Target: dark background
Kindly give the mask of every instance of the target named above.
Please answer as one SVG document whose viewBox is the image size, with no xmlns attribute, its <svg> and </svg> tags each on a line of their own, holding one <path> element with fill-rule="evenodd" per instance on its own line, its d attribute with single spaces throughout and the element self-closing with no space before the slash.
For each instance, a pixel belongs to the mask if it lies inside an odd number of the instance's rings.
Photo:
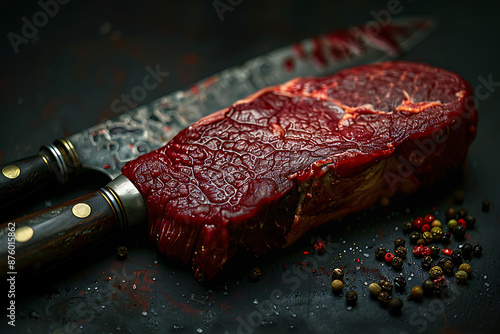
<svg viewBox="0 0 500 334">
<path fill-rule="evenodd" d="M 472 333 L 494 332 L 499 324 L 499 259 L 498 170 L 500 66 L 498 60 L 499 5 L 494 1 L 420 1 L 400 0 L 401 13 L 392 17 L 407 15 L 425 15 L 437 19 L 439 27 L 427 40 L 401 58 L 408 60 L 426 62 L 458 73 L 471 83 L 477 94 L 480 119 L 478 135 L 472 146 L 464 169 L 431 188 L 394 199 L 389 207 L 375 207 L 346 218 L 342 223 L 312 232 L 293 248 L 260 261 L 232 267 L 221 278 L 210 284 L 197 284 L 188 269 L 160 256 L 148 241 L 144 227 L 125 233 L 63 267 L 40 276 L 18 277 L 16 333 L 119 333 L 123 332 L 254 333 L 283 331 L 302 332 L 417 332 Z M 16 53 L 8 38 L 9 33 L 21 34 L 23 16 L 30 20 L 41 8 L 37 2 L 0 1 L 0 164 L 37 153 L 40 146 L 80 131 L 116 114 L 111 107 L 112 102 L 142 82 L 147 66 L 160 68 L 171 73 L 143 102 L 152 100 L 175 90 L 188 88 L 190 84 L 225 68 L 301 39 L 375 19 L 386 11 L 391 1 L 233 1 L 232 11 L 226 11 L 220 20 L 212 1 L 73 1 L 58 6 L 58 10 L 27 44 L 20 44 Z M 403 220 L 436 211 L 442 220 L 445 208 L 453 205 L 453 194 L 456 189 L 465 191 L 464 206 L 478 219 L 477 228 L 467 233 L 469 242 L 481 242 L 485 249 L 483 258 L 472 260 L 473 276 L 466 286 L 458 286 L 450 276 L 448 296 L 441 299 L 424 299 L 421 303 L 405 302 L 402 316 L 394 317 L 367 296 L 367 285 L 382 275 L 392 279 L 397 274 L 373 259 L 374 247 L 381 245 L 392 247 L 392 239 L 404 235 L 397 228 Z M 107 183 L 105 176 L 89 173 L 85 178 L 66 187 L 51 189 L 0 214 L 3 221 L 95 190 Z M 348 311 L 342 296 L 333 296 L 329 287 L 330 279 L 319 267 L 329 271 L 339 264 L 349 271 L 346 281 L 359 295 L 358 305 Z M 403 274 L 412 287 L 427 277 L 410 255 L 413 265 L 404 267 Z M 327 253 L 322 256 L 312 256 L 311 238 L 327 238 Z M 255 284 L 247 280 L 248 268 L 256 264 L 263 269 L 263 278 Z M 128 260 L 120 262 L 114 259 L 113 252 L 118 245 L 127 245 L 131 251 Z M 481 211 L 482 199 L 489 199 L 492 207 L 487 214 Z M 1 315 L 0 330 L 13 330 Z M 383 14 L 381 20 L 391 19 Z"/>
</svg>

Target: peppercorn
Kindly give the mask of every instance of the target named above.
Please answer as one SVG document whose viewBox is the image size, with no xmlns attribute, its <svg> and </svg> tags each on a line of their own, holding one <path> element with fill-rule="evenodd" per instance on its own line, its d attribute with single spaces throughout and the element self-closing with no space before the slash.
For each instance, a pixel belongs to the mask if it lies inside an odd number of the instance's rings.
<svg viewBox="0 0 500 334">
<path fill-rule="evenodd" d="M 396 315 L 400 313 L 403 306 L 403 303 L 401 299 L 396 297 L 394 297 L 389 300 L 387 305 L 389 310 L 392 314 Z"/>
<path fill-rule="evenodd" d="M 431 251 L 430 247 L 426 246 L 424 246 L 423 248 L 422 246 L 421 256 L 430 256 L 431 252 Z"/>
<path fill-rule="evenodd" d="M 446 261 L 445 261 L 442 267 L 443 271 L 445 274 L 449 275 L 453 274 L 453 271 L 454 265 L 453 261 L 449 260 L 448 260 Z"/>
<path fill-rule="evenodd" d="M 439 277 L 443 274 L 443 272 L 442 268 L 438 266 L 435 266 L 431 268 L 429 272 L 431 278 L 435 279 Z"/>
<path fill-rule="evenodd" d="M 440 251 L 442 251 L 442 253 L 448 256 L 452 256 L 451 255 L 453 251 L 452 250 L 447 248 L 444 248 Z"/>
<path fill-rule="evenodd" d="M 436 246 L 432 246 L 431 249 L 431 257 L 434 258 L 434 259 L 439 257 L 440 249 L 440 248 Z"/>
<path fill-rule="evenodd" d="M 412 223 L 409 221 L 405 221 L 402 223 L 403 233 L 408 234 L 412 231 L 413 227 Z"/>
<path fill-rule="evenodd" d="M 313 245 L 313 249 L 320 255 L 324 254 L 326 246 L 325 245 L 324 241 L 320 240 L 316 240 Z"/>
<path fill-rule="evenodd" d="M 470 275 L 472 271 L 472 267 L 467 263 L 462 263 L 459 267 L 459 271 L 464 271 L 469 275 Z"/>
<path fill-rule="evenodd" d="M 458 204 L 462 204 L 464 200 L 465 196 L 464 192 L 459 190 L 456 190 L 454 193 L 454 200 L 453 198 L 454 203 Z"/>
<path fill-rule="evenodd" d="M 396 248 L 395 252 L 394 252 L 396 256 L 400 257 L 401 259 L 405 259 L 407 254 L 407 249 L 405 247 L 401 246 L 400 246 Z"/>
<path fill-rule="evenodd" d="M 411 300 L 416 300 L 420 299 L 423 295 L 423 291 L 422 287 L 418 286 L 416 286 L 412 288 L 410 296 L 406 299 Z"/>
<path fill-rule="evenodd" d="M 413 245 L 416 245 L 418 240 L 422 238 L 421 233 L 414 231 L 409 234 L 410 243 Z"/>
<path fill-rule="evenodd" d="M 435 219 L 431 224 L 431 227 L 440 227 L 441 229 L 442 225 L 442 224 L 440 220 Z"/>
<path fill-rule="evenodd" d="M 441 227 L 437 227 L 433 227 L 430 232 L 431 232 L 432 236 L 434 240 L 438 241 L 442 238 L 443 234 Z"/>
<path fill-rule="evenodd" d="M 346 303 L 349 305 L 354 305 L 356 303 L 358 296 L 356 292 L 352 290 L 351 290 L 347 292 L 345 298 L 346 296 Z"/>
<path fill-rule="evenodd" d="M 424 216 L 424 220 L 426 224 L 427 223 L 429 224 L 435 219 L 433 215 L 431 214 L 427 214 L 429 215 Z"/>
<path fill-rule="evenodd" d="M 255 268 L 252 268 L 249 275 L 249 279 L 254 282 L 255 282 L 259 281 L 262 275 L 261 269 L 257 267 L 253 267 Z"/>
<path fill-rule="evenodd" d="M 458 240 L 463 240 L 465 236 L 466 232 L 466 228 L 462 225 L 461 226 L 460 224 L 455 227 L 454 232 L 455 238 Z"/>
<path fill-rule="evenodd" d="M 344 275 L 343 270 L 340 268 L 336 268 L 331 272 L 332 280 L 341 280 L 342 282 Z"/>
<path fill-rule="evenodd" d="M 397 249 L 400 246 L 405 246 L 405 242 L 406 242 L 404 238 L 398 238 L 394 240 L 395 246 Z"/>
<path fill-rule="evenodd" d="M 447 260 L 448 261 L 450 260 L 446 258 L 440 258 L 436 264 L 436 266 L 438 266 L 442 268 L 443 270 L 444 266 L 444 264 Z"/>
<path fill-rule="evenodd" d="M 405 279 L 404 278 L 404 277 L 399 276 L 394 279 L 394 286 L 397 291 L 403 291 L 407 284 Z"/>
<path fill-rule="evenodd" d="M 116 253 L 116 259 L 121 261 L 126 259 L 128 255 L 129 252 L 127 247 L 125 246 L 121 246 L 117 248 Z"/>
<path fill-rule="evenodd" d="M 369 288 L 370 295 L 376 297 L 381 293 L 382 289 L 380 285 L 376 283 L 371 283 L 368 288 Z"/>
<path fill-rule="evenodd" d="M 417 245 L 425 245 L 425 241 L 422 237 L 421 239 L 417 240 Z"/>
<path fill-rule="evenodd" d="M 390 293 L 392 292 L 393 285 L 392 282 L 389 281 L 385 279 L 380 279 L 382 280 L 379 280 L 378 284 L 381 288 L 383 292 L 384 291 Z"/>
<path fill-rule="evenodd" d="M 482 253 L 482 246 L 479 244 L 478 244 L 473 247 L 473 255 L 476 257 L 480 257 Z"/>
<path fill-rule="evenodd" d="M 412 225 L 413 224 L 414 229 L 419 230 L 420 230 L 422 226 L 424 223 L 424 219 L 422 217 L 418 217 L 413 221 Z"/>
<path fill-rule="evenodd" d="M 454 208 L 450 208 L 446 210 L 445 215 L 445 216 L 448 222 L 451 219 L 455 219 L 456 217 L 456 210 Z"/>
<path fill-rule="evenodd" d="M 381 306 L 387 306 L 388 303 L 391 297 L 391 296 L 388 292 L 382 291 L 378 296 L 377 298 Z"/>
<path fill-rule="evenodd" d="M 455 264 L 460 265 L 463 261 L 463 257 L 462 250 L 458 249 L 458 250 L 453 251 L 451 255 L 451 259 Z"/>
<path fill-rule="evenodd" d="M 483 200 L 482 203 L 482 211 L 486 212 L 489 211 L 490 206 L 490 202 L 487 200 Z"/>
<path fill-rule="evenodd" d="M 450 219 L 447 224 L 447 225 L 449 229 L 449 230 L 453 231 L 458 224 L 457 220 L 455 219 Z"/>
<path fill-rule="evenodd" d="M 414 246 L 413 251 L 414 256 L 419 257 L 421 256 L 422 251 L 423 247 L 420 245 L 416 245 L 418 246 Z"/>
<path fill-rule="evenodd" d="M 466 227 L 469 228 L 473 228 L 475 226 L 476 222 L 476 221 L 475 217 L 474 217 L 470 215 L 468 215 L 465 219 L 466 223 Z"/>
<path fill-rule="evenodd" d="M 428 296 L 432 296 L 434 293 L 435 285 L 433 281 L 431 280 L 425 280 L 422 284 L 422 289 L 425 295 Z"/>
<path fill-rule="evenodd" d="M 466 282 L 468 278 L 468 274 L 465 271 L 459 270 L 455 275 L 456 278 L 459 283 L 464 283 Z"/>
<path fill-rule="evenodd" d="M 457 212 L 458 217 L 463 219 L 464 218 L 468 215 L 468 213 L 466 209 L 462 208 L 460 208 Z"/>
<path fill-rule="evenodd" d="M 334 293 L 338 293 L 343 290 L 344 285 L 342 281 L 337 279 L 335 281 L 334 279 L 331 285 Z"/>
<path fill-rule="evenodd" d="M 467 227 L 465 219 L 461 218 L 460 218 L 458 219 L 457 220 L 457 224 L 460 225 L 464 226 L 466 229 Z"/>
<path fill-rule="evenodd" d="M 426 231 L 424 232 L 423 232 L 422 236 L 426 243 L 429 243 L 433 241 L 433 236 L 431 232 L 430 231 Z"/>
<path fill-rule="evenodd" d="M 383 247 L 378 247 L 375 252 L 375 255 L 378 260 L 383 260 L 387 252 L 387 250 Z"/>
<path fill-rule="evenodd" d="M 444 246 L 448 246 L 450 244 L 451 240 L 451 233 L 449 232 L 445 233 L 444 233 L 442 237 L 441 241 Z"/>
<path fill-rule="evenodd" d="M 401 270 L 403 265 L 403 259 L 397 256 L 393 258 L 391 262 L 391 266 L 396 270 Z"/>
<path fill-rule="evenodd" d="M 469 243 L 464 243 L 461 248 L 463 257 L 467 259 L 470 259 L 473 251 L 473 246 Z"/>
<path fill-rule="evenodd" d="M 384 258 L 387 263 L 391 263 L 392 259 L 394 258 L 394 254 L 393 254 L 389 252 L 387 253 L 386 253 Z"/>
<path fill-rule="evenodd" d="M 446 289 L 447 291 L 447 286 L 445 280 L 435 280 L 434 285 L 434 294 L 439 297 L 445 297 Z"/>
<path fill-rule="evenodd" d="M 431 228 L 430 224 L 425 223 L 425 224 L 422 225 L 421 229 L 420 229 L 422 233 L 427 232 L 425 231 L 430 231 L 431 229 Z"/>
<path fill-rule="evenodd" d="M 432 266 L 432 264 L 433 260 L 431 256 L 425 256 L 422 260 L 422 267 L 427 270 L 429 270 Z"/>
</svg>

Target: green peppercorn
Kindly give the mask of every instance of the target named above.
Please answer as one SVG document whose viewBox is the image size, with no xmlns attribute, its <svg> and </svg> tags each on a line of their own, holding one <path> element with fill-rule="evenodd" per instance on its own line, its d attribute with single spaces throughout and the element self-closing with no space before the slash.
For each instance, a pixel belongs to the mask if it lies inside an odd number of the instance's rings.
<svg viewBox="0 0 500 334">
<path fill-rule="evenodd" d="M 331 272 L 332 280 L 343 280 L 344 274 L 342 269 L 340 268 L 336 268 Z"/>
<path fill-rule="evenodd" d="M 380 285 L 376 283 L 371 283 L 369 286 L 369 291 L 372 296 L 376 297 L 381 293 L 382 289 Z"/>
<path fill-rule="evenodd" d="M 459 267 L 459 271 L 463 271 L 467 273 L 469 275 L 470 275 L 472 271 L 472 267 L 467 263 L 462 263 Z"/>
<path fill-rule="evenodd" d="M 432 264 L 433 260 L 431 256 L 426 256 L 422 258 L 422 267 L 427 270 L 429 270 L 432 266 Z"/>
<path fill-rule="evenodd" d="M 405 279 L 404 278 L 404 277 L 399 276 L 394 279 L 394 286 L 397 291 L 403 291 L 405 289 L 406 285 L 407 284 Z"/>
<path fill-rule="evenodd" d="M 377 259 L 378 260 L 383 260 L 387 252 L 387 250 L 383 247 L 378 247 L 375 252 L 375 256 Z"/>
<path fill-rule="evenodd" d="M 400 313 L 403 306 L 403 303 L 401 299 L 396 297 L 392 297 L 388 302 L 388 308 L 391 313 L 396 315 Z"/>
<path fill-rule="evenodd" d="M 344 285 L 342 281 L 337 279 L 335 280 L 333 280 L 331 285 L 332 287 L 333 292 L 338 293 L 343 290 Z"/>
<path fill-rule="evenodd" d="M 439 277 L 443 274 L 443 270 L 442 268 L 438 266 L 435 266 L 431 268 L 429 272 L 431 278 L 434 279 L 438 278 Z"/>
<path fill-rule="evenodd" d="M 395 249 L 394 253 L 396 256 L 402 258 L 400 259 L 405 259 L 407 254 L 407 249 L 405 247 L 401 246 L 400 246 Z"/>
<path fill-rule="evenodd" d="M 406 299 L 411 300 L 416 300 L 420 299 L 423 295 L 423 291 L 422 287 L 418 286 L 416 286 L 412 288 L 410 296 Z"/>
<path fill-rule="evenodd" d="M 450 208 L 446 210 L 445 215 L 445 216 L 447 220 L 448 221 L 452 219 L 456 219 L 456 210 L 454 208 Z"/>
<path fill-rule="evenodd" d="M 347 292 L 345 298 L 346 296 L 346 303 L 349 305 L 354 305 L 356 303 L 358 296 L 356 292 L 352 290 L 351 290 Z"/>
<path fill-rule="evenodd" d="M 425 295 L 428 296 L 432 296 L 434 293 L 435 285 L 433 281 L 431 280 L 425 280 L 422 284 L 422 289 Z"/>
<path fill-rule="evenodd" d="M 439 257 L 440 252 L 440 248 L 436 246 L 432 246 L 431 249 L 431 257 L 435 259 Z"/>
<path fill-rule="evenodd" d="M 414 231 L 409 234 L 410 243 L 413 245 L 417 245 L 417 241 L 422 238 L 421 233 L 416 231 Z"/>
<path fill-rule="evenodd" d="M 388 303 L 391 298 L 391 296 L 388 292 L 383 291 L 381 291 L 377 298 L 381 306 L 387 306 Z"/>
<path fill-rule="evenodd" d="M 406 221 L 402 223 L 403 233 L 408 234 L 411 232 L 412 232 L 413 226 L 411 222 L 410 221 Z"/>
<path fill-rule="evenodd" d="M 438 227 L 442 228 L 442 224 L 440 220 L 436 219 L 433 222 L 432 220 L 431 227 Z"/>
<path fill-rule="evenodd" d="M 467 281 L 468 277 L 468 276 L 467 272 L 460 270 L 454 275 L 459 283 L 463 283 Z"/>
<path fill-rule="evenodd" d="M 434 240 L 441 240 L 443 233 L 441 227 L 433 227 L 430 232 L 431 232 Z"/>
<path fill-rule="evenodd" d="M 450 220 L 449 220 L 447 224 L 449 229 L 452 231 L 453 231 L 458 224 L 457 220 L 453 219 L 452 219 Z"/>
<path fill-rule="evenodd" d="M 427 231 L 423 232 L 422 236 L 426 243 L 429 243 L 433 241 L 433 235 L 430 231 Z"/>
<path fill-rule="evenodd" d="M 448 275 L 454 274 L 453 273 L 454 263 L 450 260 L 446 260 L 444 263 L 442 268 L 444 273 Z"/>
</svg>

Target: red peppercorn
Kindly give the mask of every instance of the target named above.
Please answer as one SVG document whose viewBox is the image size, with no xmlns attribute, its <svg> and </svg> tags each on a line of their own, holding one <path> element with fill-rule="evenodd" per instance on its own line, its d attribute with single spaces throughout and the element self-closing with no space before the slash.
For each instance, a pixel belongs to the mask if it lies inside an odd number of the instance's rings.
<svg viewBox="0 0 500 334">
<path fill-rule="evenodd" d="M 413 221 L 412 225 L 413 223 L 414 228 L 418 229 L 422 229 L 421 228 L 424 223 L 424 219 L 422 217 L 418 217 Z"/>
<path fill-rule="evenodd" d="M 445 281 L 445 277 L 443 275 L 433 280 L 433 283 L 436 284 L 440 283 Z"/>
<path fill-rule="evenodd" d="M 324 242 L 320 240 L 316 240 L 313 245 L 314 250 L 317 251 L 318 254 L 321 255 L 325 252 L 325 244 Z"/>
<path fill-rule="evenodd" d="M 391 263 L 392 259 L 394 258 L 394 254 L 393 254 L 389 252 L 388 253 L 387 252 L 385 256 L 385 260 L 387 263 Z"/>
<path fill-rule="evenodd" d="M 430 224 L 431 222 L 435 220 L 434 216 L 430 214 L 429 214 L 425 216 L 424 219 L 425 222 Z"/>
<path fill-rule="evenodd" d="M 421 231 L 422 233 L 427 231 L 431 230 L 431 228 L 430 224 L 423 224 L 421 228 Z"/>
<path fill-rule="evenodd" d="M 448 256 L 452 256 L 450 255 L 454 252 L 450 249 L 445 248 L 441 250 L 443 254 L 447 255 Z"/>
<path fill-rule="evenodd" d="M 424 246 L 421 251 L 421 256 L 429 256 L 431 255 L 431 251 L 430 247 Z"/>
<path fill-rule="evenodd" d="M 421 245 L 417 245 L 415 246 L 414 246 L 413 250 L 413 254 L 418 257 L 420 257 L 422 253 L 423 246 Z"/>
<path fill-rule="evenodd" d="M 466 228 L 466 221 L 464 219 L 460 218 L 461 219 L 457 219 L 457 224 L 459 224 Z"/>
</svg>

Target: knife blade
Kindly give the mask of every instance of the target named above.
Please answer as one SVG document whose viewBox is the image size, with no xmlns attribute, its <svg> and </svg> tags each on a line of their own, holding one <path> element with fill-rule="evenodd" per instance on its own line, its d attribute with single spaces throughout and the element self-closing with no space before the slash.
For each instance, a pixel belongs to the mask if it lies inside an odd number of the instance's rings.
<svg viewBox="0 0 500 334">
<path fill-rule="evenodd" d="M 80 175 L 84 169 L 93 169 L 104 173 L 112 179 L 120 174 L 120 170 L 126 162 L 164 145 L 182 129 L 204 116 L 219 110 L 244 97 L 264 87 L 278 84 L 299 76 L 315 75 L 327 75 L 346 67 L 394 58 L 409 50 L 422 41 L 436 26 L 429 18 L 395 18 L 389 23 L 381 24 L 373 21 L 350 28 L 307 39 L 290 46 L 286 46 L 248 61 L 242 65 L 230 68 L 197 83 L 189 89 L 175 92 L 66 138 L 58 138 L 51 144 L 42 146 L 37 155 L 0 166 L 0 209 L 4 209 L 9 205 L 52 184 L 64 184 Z"/>
<path fill-rule="evenodd" d="M 325 68 L 332 67 L 334 72 L 338 66 L 333 53 L 331 59 L 324 57 L 318 59 L 318 41 L 307 40 L 295 46 L 300 52 L 291 53 L 289 48 L 278 50 L 268 56 L 257 58 L 242 67 L 226 70 L 215 77 L 201 82 L 202 86 L 187 92 L 178 92 L 151 104 L 122 115 L 116 119 L 107 121 L 66 139 L 61 139 L 55 143 L 68 150 L 72 150 L 82 168 L 94 168 L 106 173 L 114 180 L 96 192 L 39 212 L 5 223 L 0 229 L 0 272 L 5 273 L 24 270 L 37 271 L 61 262 L 89 246 L 105 239 L 121 229 L 147 221 L 147 209 L 141 194 L 128 178 L 119 173 L 124 163 L 163 145 L 176 133 L 205 114 L 231 104 L 227 99 L 233 102 L 260 88 L 275 84 L 296 76 L 296 71 L 288 72 L 290 55 L 296 55 L 296 65 L 304 70 L 297 71 L 325 73 Z M 354 39 L 350 30 L 328 36 L 328 38 L 341 38 L 352 45 L 348 52 L 361 54 L 361 50 L 368 47 L 358 43 L 360 39 Z M 397 50 L 399 44 L 390 39 L 385 39 L 385 51 Z M 15 248 L 16 256 L 13 264 L 8 261 L 8 251 Z M 373 48 L 379 60 L 381 52 L 385 58 L 389 53 Z M 358 65 L 350 58 L 344 57 L 340 62 Z M 358 30 L 360 37 L 367 32 Z M 221 92 L 232 92 L 221 97 Z M 46 150 L 55 149 L 47 145 Z M 138 145 L 145 145 L 141 151 Z"/>
</svg>

